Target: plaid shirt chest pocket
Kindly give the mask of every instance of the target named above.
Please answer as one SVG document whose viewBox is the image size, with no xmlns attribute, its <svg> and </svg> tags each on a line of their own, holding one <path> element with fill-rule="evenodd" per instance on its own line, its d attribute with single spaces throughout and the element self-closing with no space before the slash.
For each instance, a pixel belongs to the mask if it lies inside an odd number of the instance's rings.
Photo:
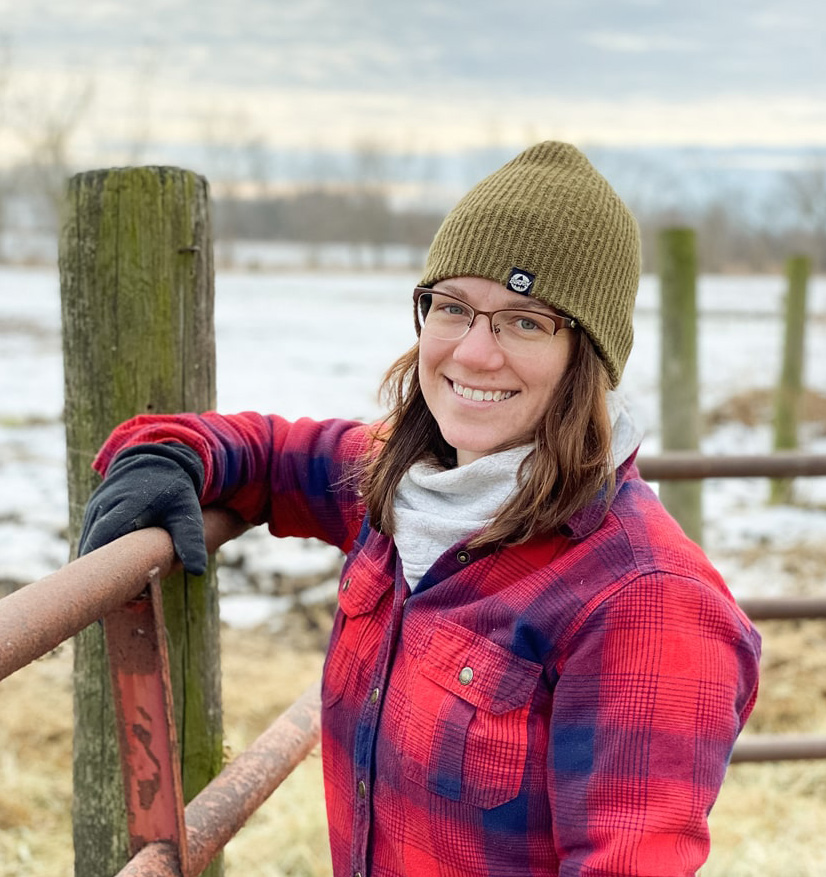
<svg viewBox="0 0 826 877">
<path fill-rule="evenodd" d="M 506 803 L 518 795 L 524 773 L 528 746 L 528 715 L 542 666 L 523 658 L 459 625 L 441 618 L 418 649 L 415 671 L 409 684 L 409 706 L 405 739 L 404 771 L 407 778 L 440 796 L 486 809 Z"/>
<path fill-rule="evenodd" d="M 372 563 L 362 551 L 349 566 L 344 567 L 339 586 L 339 608 L 335 619 L 322 676 L 322 701 L 325 707 L 332 706 L 347 693 L 355 697 L 364 690 L 375 667 L 376 659 L 386 629 L 386 620 L 391 608 L 394 582 L 392 576 Z"/>
</svg>

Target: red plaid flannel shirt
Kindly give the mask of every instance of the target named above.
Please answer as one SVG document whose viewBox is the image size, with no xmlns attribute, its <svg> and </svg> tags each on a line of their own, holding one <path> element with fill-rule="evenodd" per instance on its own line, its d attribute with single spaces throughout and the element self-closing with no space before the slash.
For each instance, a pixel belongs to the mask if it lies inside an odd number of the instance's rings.
<svg viewBox="0 0 826 877">
<path fill-rule="evenodd" d="M 336 877 L 581 875 L 694 875 L 710 849 L 706 816 L 719 791 L 733 744 L 755 701 L 760 639 L 701 550 L 685 538 L 629 461 L 618 473 L 618 492 L 602 524 L 597 504 L 575 515 L 566 534 L 496 551 L 455 545 L 436 561 L 413 594 L 404 580 L 394 542 L 369 526 L 352 477 L 352 462 L 369 449 L 364 426 L 341 421 L 288 423 L 277 417 L 208 414 L 137 418 L 116 430 L 95 462 L 100 472 L 127 445 L 148 441 L 182 441 L 198 451 L 207 471 L 201 502 L 227 504 L 253 523 L 267 522 L 275 535 L 315 536 L 339 547 L 347 554 L 323 680 L 322 748 L 331 848 Z"/>
</svg>

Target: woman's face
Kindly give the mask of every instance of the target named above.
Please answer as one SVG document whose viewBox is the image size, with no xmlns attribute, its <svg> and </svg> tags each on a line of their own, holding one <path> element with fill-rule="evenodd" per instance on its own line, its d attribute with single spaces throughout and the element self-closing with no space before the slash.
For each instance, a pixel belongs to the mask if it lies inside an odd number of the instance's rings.
<svg viewBox="0 0 826 877">
<path fill-rule="evenodd" d="M 495 339 L 488 318 L 478 316 L 467 334 L 459 340 L 448 341 L 435 338 L 423 330 L 419 344 L 419 378 L 424 398 L 439 427 L 445 441 L 456 449 L 458 465 L 463 465 L 489 453 L 500 445 L 514 441 L 528 441 L 548 408 L 554 392 L 568 364 L 572 347 L 572 330 L 557 331 L 550 342 L 536 355 L 518 356 L 504 350 Z M 433 288 L 463 300 L 476 310 L 491 311 L 504 308 L 515 308 L 553 312 L 536 299 L 510 291 L 497 282 L 475 277 L 461 277 L 439 282 Z M 479 399 L 479 391 L 489 397 Z"/>
</svg>

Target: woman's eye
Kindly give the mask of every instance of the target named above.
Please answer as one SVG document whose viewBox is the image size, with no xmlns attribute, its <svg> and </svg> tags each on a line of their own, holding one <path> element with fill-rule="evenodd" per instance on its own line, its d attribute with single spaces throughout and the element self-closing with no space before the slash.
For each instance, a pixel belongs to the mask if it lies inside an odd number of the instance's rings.
<svg viewBox="0 0 826 877">
<path fill-rule="evenodd" d="M 542 318 L 538 319 L 524 314 L 512 314 L 507 323 L 508 329 L 513 332 L 525 336 L 531 335 L 538 337 L 550 334 L 553 335 L 553 331 Z"/>
<path fill-rule="evenodd" d="M 543 331 L 543 326 L 538 322 L 532 318 L 520 315 L 515 315 L 510 324 L 513 330 L 526 334 L 531 334 Z"/>
<path fill-rule="evenodd" d="M 450 317 L 464 317 L 468 315 L 467 309 L 461 305 L 454 302 L 442 302 L 436 304 L 434 309 L 442 315 Z"/>
</svg>

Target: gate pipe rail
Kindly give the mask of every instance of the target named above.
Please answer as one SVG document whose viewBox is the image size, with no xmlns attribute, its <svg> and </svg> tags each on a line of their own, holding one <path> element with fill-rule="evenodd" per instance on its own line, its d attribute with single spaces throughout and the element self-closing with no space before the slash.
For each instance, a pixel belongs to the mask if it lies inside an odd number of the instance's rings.
<svg viewBox="0 0 826 877">
<path fill-rule="evenodd" d="M 654 457 L 638 458 L 637 463 L 642 477 L 649 481 L 718 478 L 764 477 L 775 478 L 826 476 L 826 455 L 787 451 L 758 456 L 754 455 L 706 456 L 688 452 L 670 452 Z M 826 737 L 811 735 L 772 735 L 764 734 L 751 736 L 747 734 L 737 741 L 731 759 L 731 763 L 826 759 Z M 826 597 L 794 597 L 790 598 L 752 598 L 739 600 L 738 604 L 752 621 L 826 618 Z"/>
<path fill-rule="evenodd" d="M 186 834 L 188 849 L 189 871 L 184 877 L 200 874 L 250 817 L 316 745 L 320 736 L 320 685 L 315 683 L 263 732 L 258 739 L 223 770 L 185 809 Z M 118 877 L 182 877 L 173 843 L 156 843 L 145 845 L 119 873 Z"/>
<path fill-rule="evenodd" d="M 137 531 L 72 562 L 54 573 L 15 591 L 0 600 L 0 680 L 52 650 L 59 644 L 140 594 L 146 587 L 150 571 L 156 568 L 159 578 L 165 578 L 176 566 L 171 538 L 163 529 L 149 528 Z M 234 514 L 225 510 L 209 509 L 204 512 L 205 532 L 208 552 L 213 552 L 223 543 L 241 534 L 247 527 Z"/>
<path fill-rule="evenodd" d="M 656 456 L 638 458 L 637 463 L 641 476 L 648 481 L 756 477 L 780 478 L 797 477 L 826 476 L 826 454 L 810 454 L 787 451 L 763 455 L 706 456 L 689 452 L 669 452 Z M 737 601 L 752 621 L 783 620 L 802 618 L 826 618 L 826 596 L 820 597 L 750 598 Z"/>
<path fill-rule="evenodd" d="M 826 737 L 813 735 L 783 735 L 761 734 L 749 735 L 748 733 L 738 739 L 731 757 L 731 763 L 754 763 L 799 760 L 815 760 L 826 759 Z"/>
<path fill-rule="evenodd" d="M 709 456 L 688 452 L 667 452 L 657 456 L 638 458 L 637 464 L 643 478 L 649 481 L 755 477 L 784 478 L 814 476 L 826 476 L 826 454 L 813 454 L 780 451 L 767 455 L 741 455 Z"/>
</svg>

